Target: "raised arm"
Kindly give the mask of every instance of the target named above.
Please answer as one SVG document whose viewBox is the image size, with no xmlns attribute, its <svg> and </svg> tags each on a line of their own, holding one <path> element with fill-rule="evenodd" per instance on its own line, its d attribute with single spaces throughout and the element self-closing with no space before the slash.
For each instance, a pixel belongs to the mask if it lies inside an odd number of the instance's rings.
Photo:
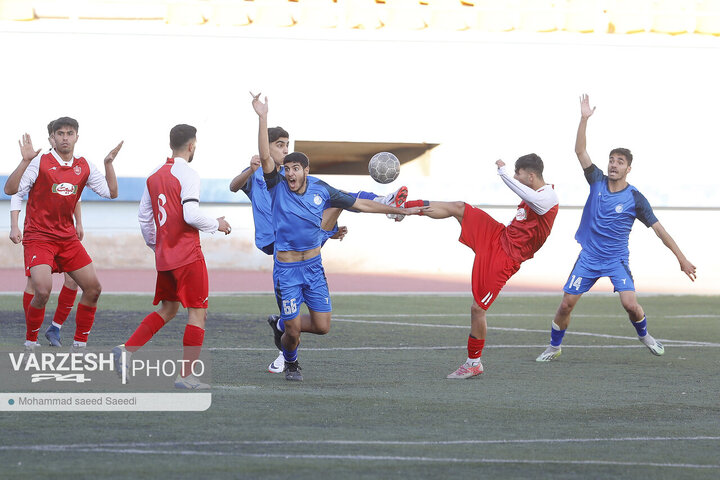
<svg viewBox="0 0 720 480">
<path fill-rule="evenodd" d="M 229 188 L 232 192 L 236 192 L 244 187 L 247 183 L 250 178 L 256 171 L 256 170 L 262 166 L 262 162 L 260 156 L 254 155 L 251 160 L 250 166 L 241 172 L 241 173 L 231 180 Z"/>
<path fill-rule="evenodd" d="M 115 148 L 108 153 L 104 160 L 105 170 L 105 176 L 110 192 L 110 198 L 114 199 L 118 197 L 118 187 L 117 178 L 113 166 L 113 162 L 117 154 L 120 150 L 124 142 L 125 141 L 121 141 Z"/>
<path fill-rule="evenodd" d="M 19 142 L 22 158 L 20 163 L 8 178 L 4 187 L 4 190 L 7 195 L 13 195 L 18 192 L 21 178 L 33 159 L 38 156 L 40 150 L 34 150 L 31 140 L 30 135 L 26 133 Z"/>
<path fill-rule="evenodd" d="M 252 105 L 259 118 L 258 143 L 258 149 L 264 173 L 268 174 L 274 171 L 276 168 L 275 164 L 270 155 L 269 141 L 267 127 L 267 122 L 268 104 L 267 97 L 264 98 L 264 103 L 259 100 L 260 92 L 256 95 L 250 92 L 253 98 Z"/>
<path fill-rule="evenodd" d="M 679 262 L 682 273 L 683 272 L 694 282 L 696 278 L 696 267 L 690 262 L 686 258 L 674 240 L 659 222 L 654 223 L 651 227 L 659 238 L 661 239 L 665 246 L 671 250 Z"/>
<path fill-rule="evenodd" d="M 589 118 L 595 112 L 595 107 L 590 107 L 588 94 L 583 94 L 580 99 L 581 113 L 581 117 L 576 137 L 575 150 L 577 156 L 583 169 L 585 169 L 591 166 L 592 162 L 586 150 L 586 134 L 587 122 Z"/>
<path fill-rule="evenodd" d="M 506 185 L 524 201 L 529 205 L 532 210 L 541 215 L 546 213 L 557 204 L 557 197 L 553 194 L 552 190 L 544 190 L 538 191 L 521 183 L 511 176 L 507 171 L 505 163 L 501 160 L 497 160 L 496 164 L 498 168 L 498 174 Z"/>
</svg>

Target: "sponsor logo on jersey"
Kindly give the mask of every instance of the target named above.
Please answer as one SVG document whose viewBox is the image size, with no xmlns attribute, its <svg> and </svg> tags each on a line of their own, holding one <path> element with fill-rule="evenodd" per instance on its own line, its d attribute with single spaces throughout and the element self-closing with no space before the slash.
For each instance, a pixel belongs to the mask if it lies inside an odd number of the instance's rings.
<svg viewBox="0 0 720 480">
<path fill-rule="evenodd" d="M 527 219 L 527 213 L 525 209 L 526 208 L 518 208 L 515 218 L 519 221 L 523 221 Z"/>
<path fill-rule="evenodd" d="M 76 194 L 79 186 L 68 183 L 61 183 L 59 184 L 53 184 L 52 189 L 52 193 L 57 193 L 63 196 L 67 196 Z"/>
<path fill-rule="evenodd" d="M 81 167 L 78 165 L 76 165 L 73 169 L 73 170 L 76 175 L 80 175 L 82 171 Z"/>
<path fill-rule="evenodd" d="M 313 202 L 314 200 L 315 205 L 319 205 L 318 206 L 322 204 L 322 198 L 319 196 L 321 195 L 316 194 L 314 197 Z"/>
<path fill-rule="evenodd" d="M 615 211 L 618 213 L 622 213 L 623 209 L 623 205 L 622 204 L 618 204 L 615 208 Z"/>
</svg>

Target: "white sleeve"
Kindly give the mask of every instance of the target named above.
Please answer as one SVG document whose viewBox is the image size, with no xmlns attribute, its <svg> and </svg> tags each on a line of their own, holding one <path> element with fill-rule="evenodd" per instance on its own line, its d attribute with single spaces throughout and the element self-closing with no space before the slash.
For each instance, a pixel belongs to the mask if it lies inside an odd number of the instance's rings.
<svg viewBox="0 0 720 480">
<path fill-rule="evenodd" d="M 146 184 L 139 206 L 138 219 L 140 224 L 141 232 L 146 243 L 149 247 L 154 249 L 156 242 L 156 232 L 154 220 L 151 200 L 148 189 Z"/>
<path fill-rule="evenodd" d="M 219 222 L 215 219 L 207 216 L 202 213 L 199 208 L 200 186 L 200 177 L 193 169 L 188 166 L 177 172 L 177 177 L 180 181 L 181 185 L 181 200 L 183 207 L 183 216 L 186 223 L 203 232 L 213 233 L 217 231 L 219 227 Z"/>
<path fill-rule="evenodd" d="M 22 209 L 23 197 L 17 193 L 13 195 L 12 194 L 10 201 L 10 211 L 21 211 Z"/>
<path fill-rule="evenodd" d="M 519 182 L 509 175 L 505 167 L 499 167 L 498 174 L 507 186 L 529 205 L 531 209 L 540 215 L 547 213 L 550 209 L 558 203 L 557 197 L 551 186 L 535 190 Z"/>
<path fill-rule="evenodd" d="M 34 184 L 37 179 L 39 172 L 39 166 L 41 154 L 38 154 L 30 163 L 26 169 L 22 176 L 19 184 L 18 191 L 15 195 L 16 195 L 21 199 L 25 197 L 28 193 Z"/>
<path fill-rule="evenodd" d="M 90 170 L 90 174 L 86 184 L 88 187 L 100 196 L 104 198 L 111 199 L 110 190 L 105 177 L 92 163 L 88 162 Z"/>
</svg>

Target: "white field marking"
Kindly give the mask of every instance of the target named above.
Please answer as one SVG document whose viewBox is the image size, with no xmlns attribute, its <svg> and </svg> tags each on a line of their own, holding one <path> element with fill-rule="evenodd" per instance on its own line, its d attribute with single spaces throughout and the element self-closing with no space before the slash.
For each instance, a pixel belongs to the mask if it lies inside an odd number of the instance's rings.
<svg viewBox="0 0 720 480">
<path fill-rule="evenodd" d="M 466 349 L 468 345 L 458 345 L 456 346 L 410 346 L 348 347 L 302 348 L 303 351 L 310 352 L 315 351 L 319 352 L 342 351 L 392 351 L 405 350 L 412 351 L 445 350 Z M 563 345 L 562 349 L 623 349 L 648 348 L 644 345 L 639 343 L 631 345 Z M 215 351 L 255 351 L 259 352 L 276 351 L 278 350 L 273 348 L 251 347 L 209 347 L 202 350 Z M 522 348 L 543 349 L 548 347 L 547 343 L 543 344 L 491 344 L 484 347 L 486 349 L 515 348 Z M 673 343 L 672 347 L 708 347 L 713 348 L 720 347 L 720 344 L 707 344 L 699 345 L 692 343 L 687 344 L 681 343 Z"/>
<path fill-rule="evenodd" d="M 276 454 L 235 452 L 183 450 L 154 450 L 134 448 L 100 447 L 86 447 L 84 448 L 64 449 L 64 451 L 95 453 L 111 453 L 157 455 L 186 455 L 209 456 L 226 456 L 252 458 L 280 458 L 285 460 L 292 459 L 373 461 L 393 461 L 447 463 L 490 464 L 577 465 L 592 465 L 615 466 L 674 468 L 696 469 L 720 469 L 720 464 L 692 464 L 645 462 L 628 462 L 593 460 L 534 460 L 512 459 L 472 458 L 442 457 L 419 457 L 382 455 L 312 454 L 294 454 L 280 453 Z"/>
<path fill-rule="evenodd" d="M 134 448 L 187 446 L 191 447 L 210 446 L 237 445 L 251 446 L 256 445 L 356 445 L 383 446 L 433 446 L 475 444 L 533 444 L 630 442 L 720 441 L 720 436 L 693 436 L 691 437 L 616 437 L 602 438 L 598 437 L 580 438 L 556 438 L 480 440 L 476 439 L 456 440 L 423 441 L 363 440 L 224 440 L 202 441 L 144 442 L 92 443 L 81 444 L 7 445 L 0 445 L 0 451 L 29 450 L 47 451 L 56 450 L 72 450 L 84 448 Z"/>
<path fill-rule="evenodd" d="M 399 322 L 351 319 L 343 318 L 334 318 L 334 322 L 358 323 L 405 326 L 412 326 L 434 328 L 445 328 L 468 329 L 468 326 L 437 324 L 427 324 L 419 323 Z M 637 336 L 632 337 L 593 333 L 585 332 L 570 331 L 565 334 L 572 335 L 614 339 L 628 340 L 637 341 Z M 488 327 L 488 330 L 506 331 L 532 333 L 548 333 L 549 329 L 542 330 L 540 329 L 528 329 L 513 327 Z M 678 342 L 686 344 L 709 346 L 720 346 L 720 344 L 705 342 L 665 339 L 658 338 L 659 341 L 670 344 L 674 344 Z"/>
<path fill-rule="evenodd" d="M 418 313 L 416 314 L 347 314 L 342 317 L 378 318 L 409 317 L 415 318 L 430 317 L 454 317 L 465 318 L 469 317 L 469 313 L 453 313 L 449 314 L 443 313 Z M 651 319 L 656 318 L 672 319 L 691 318 L 720 318 L 720 314 L 699 314 L 695 315 L 651 315 Z M 572 314 L 572 318 L 627 318 L 627 314 Z M 492 313 L 487 315 L 489 317 L 537 317 L 542 314 L 518 313 Z M 547 316 L 553 316 L 555 313 L 548 313 Z"/>
</svg>

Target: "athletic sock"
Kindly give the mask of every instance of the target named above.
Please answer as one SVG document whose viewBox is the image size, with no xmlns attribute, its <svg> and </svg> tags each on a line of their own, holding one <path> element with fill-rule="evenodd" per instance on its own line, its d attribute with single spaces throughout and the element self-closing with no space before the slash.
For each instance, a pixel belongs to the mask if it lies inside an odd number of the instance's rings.
<svg viewBox="0 0 720 480">
<path fill-rule="evenodd" d="M 204 339 L 205 330 L 197 326 L 187 324 L 185 330 L 183 340 L 183 362 L 181 376 L 184 378 L 192 373 L 192 364 L 198 360 L 199 358 Z"/>
<path fill-rule="evenodd" d="M 644 316 L 642 320 L 639 322 L 634 322 L 630 321 L 636 330 L 638 336 L 642 338 L 643 337 L 644 337 L 648 334 L 646 316 Z"/>
<path fill-rule="evenodd" d="M 92 307 L 79 303 L 77 307 L 75 321 L 76 319 L 76 329 L 74 339 L 77 342 L 87 342 L 89 334 L 94 323 L 96 307 Z"/>
<path fill-rule="evenodd" d="M 44 307 L 40 309 L 36 308 L 29 304 L 26 317 L 26 341 L 36 342 L 38 337 L 38 332 L 41 327 L 44 320 L 45 309 Z"/>
<path fill-rule="evenodd" d="M 52 323 L 59 328 L 68 317 L 74 305 L 77 294 L 77 290 L 73 290 L 63 286 L 58 297 L 58 302 Z"/>
<path fill-rule="evenodd" d="M 373 200 L 379 197 L 379 196 L 374 193 L 370 192 L 363 191 L 359 191 L 356 193 L 350 194 L 357 198 L 362 199 Z"/>
<path fill-rule="evenodd" d="M 23 304 L 23 308 L 26 315 L 27 317 L 28 307 L 30 303 L 34 297 L 34 294 L 31 294 L 27 292 L 23 292 L 23 301 L 22 299 Z"/>
<path fill-rule="evenodd" d="M 560 347 L 567 329 L 562 329 L 553 321 L 551 325 L 551 338 L 550 345 L 553 347 Z"/>
<path fill-rule="evenodd" d="M 478 339 L 469 334 L 467 345 L 468 355 L 467 363 L 473 364 L 478 362 L 482 355 L 482 351 L 484 347 L 485 343 L 485 339 Z"/>
<path fill-rule="evenodd" d="M 147 343 L 165 324 L 164 320 L 157 312 L 153 312 L 146 316 L 135 331 L 125 343 L 126 350 L 130 352 L 134 352 Z"/>
<path fill-rule="evenodd" d="M 291 363 L 297 361 L 298 354 L 297 353 L 297 348 L 296 348 L 292 350 L 288 350 L 283 346 L 282 350 L 285 361 Z"/>
<path fill-rule="evenodd" d="M 409 208 L 418 207 L 429 206 L 430 201 L 424 200 L 413 200 L 411 201 L 406 201 L 404 205 L 404 208 Z"/>
<path fill-rule="evenodd" d="M 284 320 L 281 318 L 279 318 L 277 324 L 278 331 L 279 330 L 283 332 L 285 331 L 284 324 Z"/>
</svg>

